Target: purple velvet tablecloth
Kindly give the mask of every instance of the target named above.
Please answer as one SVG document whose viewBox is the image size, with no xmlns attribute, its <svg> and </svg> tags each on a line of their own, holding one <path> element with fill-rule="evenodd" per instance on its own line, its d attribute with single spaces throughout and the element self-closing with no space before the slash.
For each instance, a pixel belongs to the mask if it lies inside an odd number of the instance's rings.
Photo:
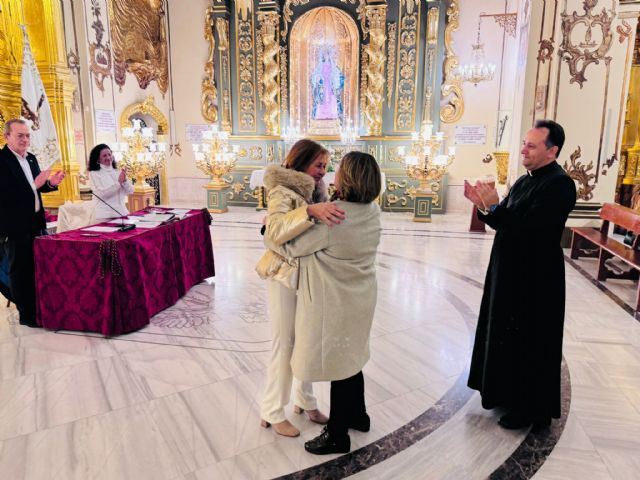
<svg viewBox="0 0 640 480">
<path fill-rule="evenodd" d="M 184 219 L 149 229 L 138 228 L 127 232 L 103 233 L 98 237 L 82 237 L 82 229 L 37 238 L 34 245 L 36 274 L 37 320 L 43 328 L 98 332 L 106 336 L 112 336 L 137 330 L 148 324 L 152 316 L 175 303 L 194 285 L 215 274 L 208 211 L 195 209 Z"/>
</svg>

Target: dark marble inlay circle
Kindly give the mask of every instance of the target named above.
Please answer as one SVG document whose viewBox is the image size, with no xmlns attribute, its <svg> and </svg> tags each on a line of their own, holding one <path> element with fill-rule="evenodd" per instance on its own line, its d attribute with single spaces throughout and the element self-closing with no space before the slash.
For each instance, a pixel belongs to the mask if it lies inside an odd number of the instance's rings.
<svg viewBox="0 0 640 480">
<path fill-rule="evenodd" d="M 442 426 L 465 405 L 475 393 L 466 386 L 468 371 L 468 367 L 460 375 L 453 386 L 430 408 L 410 422 L 374 442 L 332 460 L 276 478 L 290 480 L 313 479 L 332 479 L 343 478 L 353 475 L 388 459 L 422 440 Z M 550 429 L 539 433 L 530 432 L 508 459 L 488 477 L 493 480 L 508 479 L 518 479 L 527 480 L 533 476 L 546 460 L 555 446 L 565 426 L 570 406 L 571 396 L 570 376 L 566 363 L 563 358 L 561 375 L 562 397 L 562 415 L 560 420 L 552 422 Z M 484 285 L 471 278 L 448 269 L 431 265 L 427 262 L 398 255 L 379 251 L 378 255 L 420 264 L 448 274 L 472 286 L 482 289 Z M 473 339 L 476 315 L 461 299 L 447 290 L 439 290 L 463 317 Z M 385 265 L 378 263 L 378 267 L 389 268 Z"/>
</svg>

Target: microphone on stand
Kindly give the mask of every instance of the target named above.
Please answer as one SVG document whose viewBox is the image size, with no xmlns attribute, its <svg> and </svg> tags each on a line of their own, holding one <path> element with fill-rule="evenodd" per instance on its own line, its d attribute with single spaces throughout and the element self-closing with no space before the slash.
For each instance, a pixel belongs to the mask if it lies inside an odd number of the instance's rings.
<svg viewBox="0 0 640 480">
<path fill-rule="evenodd" d="M 114 207 L 104 200 L 99 196 L 93 192 L 91 192 L 91 194 L 114 211 L 115 212 L 117 213 L 121 220 L 121 225 L 119 229 L 118 230 L 119 232 L 123 232 L 132 230 L 136 228 L 136 224 L 129 224 L 125 225 L 121 213 L 117 211 Z"/>
</svg>

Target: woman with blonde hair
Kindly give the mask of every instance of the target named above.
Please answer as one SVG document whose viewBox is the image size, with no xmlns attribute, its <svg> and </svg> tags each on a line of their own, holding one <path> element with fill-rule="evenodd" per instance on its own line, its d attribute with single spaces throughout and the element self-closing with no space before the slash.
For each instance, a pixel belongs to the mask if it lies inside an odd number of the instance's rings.
<svg viewBox="0 0 640 480">
<path fill-rule="evenodd" d="M 319 436 L 305 443 L 305 450 L 315 454 L 344 453 L 350 450 L 349 428 L 367 432 L 371 426 L 364 402 L 364 378 L 361 370 L 369 359 L 369 339 L 377 298 L 377 286 L 375 260 L 380 237 L 380 209 L 374 201 L 381 192 L 381 173 L 375 158 L 367 153 L 349 152 L 342 160 L 336 175 L 337 207 L 345 212 L 346 218 L 341 224 L 330 227 L 318 224 L 285 244 L 279 245 L 272 242 L 270 237 L 265 237 L 266 246 L 287 258 L 298 258 L 300 275 L 295 323 L 295 341 L 291 363 L 294 376 L 298 379 L 310 382 L 331 381 L 331 396 L 330 417 L 327 425 Z"/>
<path fill-rule="evenodd" d="M 306 412 L 309 419 L 315 423 L 326 424 L 328 419 L 318 409 L 310 382 L 294 382 L 291 367 L 291 356 L 294 344 L 294 325 L 296 305 L 296 290 L 298 279 L 298 260 L 284 258 L 272 250 L 266 250 L 255 269 L 260 277 L 267 280 L 268 313 L 272 327 L 272 352 L 261 409 L 261 425 L 266 428 L 272 425 L 277 434 L 292 437 L 298 436 L 300 431 L 285 418 L 284 408 L 290 401 L 292 382 L 294 385 L 294 412 L 299 413 Z M 271 165 L 266 168 L 264 182 L 268 192 L 268 207 L 265 227 L 265 237 L 276 244 L 282 244 L 294 238 L 310 228 L 319 220 L 327 225 L 339 224 L 345 214 L 332 203 L 327 202 L 327 194 L 323 181 L 329 157 L 328 151 L 317 143 L 304 138 L 294 144 L 288 154 L 283 167 Z"/>
</svg>

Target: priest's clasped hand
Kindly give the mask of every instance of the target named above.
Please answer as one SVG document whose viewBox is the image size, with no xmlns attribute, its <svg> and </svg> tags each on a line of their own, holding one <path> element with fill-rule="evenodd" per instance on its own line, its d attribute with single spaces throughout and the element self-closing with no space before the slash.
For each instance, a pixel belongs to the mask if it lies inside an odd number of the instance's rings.
<svg viewBox="0 0 640 480">
<path fill-rule="evenodd" d="M 499 203 L 499 196 L 496 189 L 489 184 L 484 182 L 476 181 L 475 185 L 471 185 L 466 179 L 464 182 L 464 196 L 474 204 L 478 208 L 482 210 L 486 210 L 490 207 Z"/>
</svg>

